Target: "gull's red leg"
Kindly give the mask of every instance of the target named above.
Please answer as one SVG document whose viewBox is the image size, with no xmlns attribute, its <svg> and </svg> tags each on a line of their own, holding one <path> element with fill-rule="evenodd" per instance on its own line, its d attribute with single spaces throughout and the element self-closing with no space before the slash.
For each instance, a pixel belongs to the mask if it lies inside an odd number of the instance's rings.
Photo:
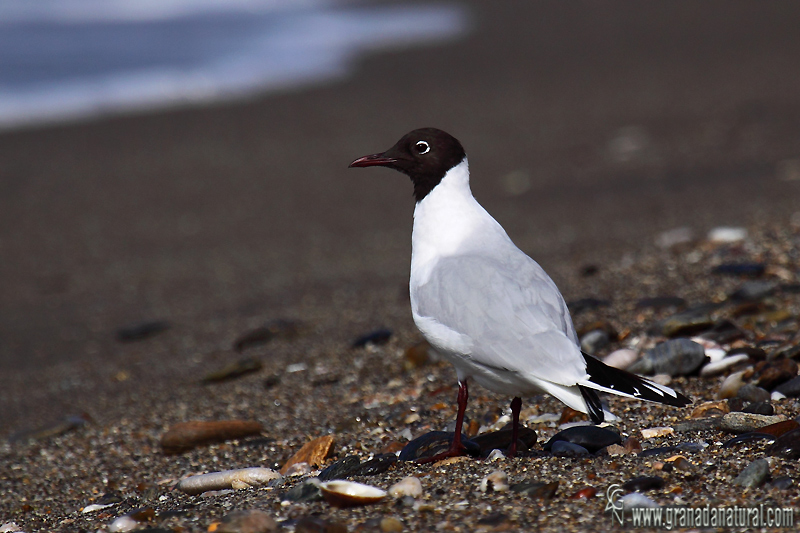
<svg viewBox="0 0 800 533">
<path fill-rule="evenodd" d="M 509 458 L 515 457 L 516 453 L 517 443 L 519 431 L 519 417 L 522 403 L 520 397 L 516 397 L 511 401 L 512 419 L 512 441 L 508 449 L 507 454 Z"/>
<path fill-rule="evenodd" d="M 457 400 L 458 408 L 454 436 L 453 440 L 450 446 L 447 450 L 429 458 L 424 458 L 416 461 L 421 464 L 438 461 L 450 457 L 455 457 L 467 455 L 465 446 L 461 443 L 461 438 L 463 421 L 468 400 L 468 388 L 466 379 L 463 381 L 459 381 L 459 388 Z"/>
</svg>

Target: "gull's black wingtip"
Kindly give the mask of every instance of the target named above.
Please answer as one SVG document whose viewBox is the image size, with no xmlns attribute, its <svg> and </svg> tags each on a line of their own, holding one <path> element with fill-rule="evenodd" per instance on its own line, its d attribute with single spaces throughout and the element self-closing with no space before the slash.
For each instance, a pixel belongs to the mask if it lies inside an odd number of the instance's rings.
<svg viewBox="0 0 800 533">
<path fill-rule="evenodd" d="M 593 356 L 582 352 L 587 364 L 587 372 L 590 383 L 597 385 L 599 390 L 643 400 L 651 401 L 678 407 L 684 407 L 692 403 L 690 398 L 668 387 L 658 384 L 626 371 L 609 366 Z"/>
</svg>

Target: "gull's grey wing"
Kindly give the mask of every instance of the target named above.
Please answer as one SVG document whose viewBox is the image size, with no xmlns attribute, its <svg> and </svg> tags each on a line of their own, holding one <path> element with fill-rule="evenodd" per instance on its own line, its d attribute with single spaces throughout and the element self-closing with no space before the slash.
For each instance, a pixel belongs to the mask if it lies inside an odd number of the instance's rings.
<svg viewBox="0 0 800 533">
<path fill-rule="evenodd" d="M 517 371 L 523 378 L 526 374 L 555 383 L 571 386 L 586 376 L 586 364 L 580 352 L 571 318 L 563 298 L 554 283 L 537 263 L 515 248 L 505 257 L 485 256 L 477 253 L 444 257 L 437 262 L 425 283 L 413 289 L 412 301 L 416 303 L 415 314 L 432 320 L 469 339 L 469 353 L 461 354 L 484 366 Z"/>
</svg>

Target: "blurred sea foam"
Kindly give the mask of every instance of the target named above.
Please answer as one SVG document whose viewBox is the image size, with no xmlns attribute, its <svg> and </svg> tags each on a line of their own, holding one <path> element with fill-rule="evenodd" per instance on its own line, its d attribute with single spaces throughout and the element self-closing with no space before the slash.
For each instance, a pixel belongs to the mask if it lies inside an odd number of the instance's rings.
<svg viewBox="0 0 800 533">
<path fill-rule="evenodd" d="M 0 0 L 0 129 L 78 119 L 86 117 L 239 98 L 266 91 L 298 87 L 346 75 L 354 59 L 365 52 L 449 40 L 465 32 L 467 25 L 467 11 L 454 4 L 379 5 L 327 0 Z"/>
</svg>

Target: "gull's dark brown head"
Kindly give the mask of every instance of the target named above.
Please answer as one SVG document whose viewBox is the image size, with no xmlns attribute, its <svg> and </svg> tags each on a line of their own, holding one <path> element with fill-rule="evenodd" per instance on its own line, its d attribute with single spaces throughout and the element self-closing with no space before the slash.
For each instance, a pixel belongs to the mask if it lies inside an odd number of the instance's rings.
<svg viewBox="0 0 800 533">
<path fill-rule="evenodd" d="M 385 152 L 362 157 L 352 162 L 349 167 L 383 166 L 397 170 L 409 176 L 414 184 L 414 195 L 417 202 L 421 201 L 442 179 L 448 171 L 463 161 L 467 155 L 459 141 L 444 131 L 433 128 L 421 128 L 413 131 L 403 136 L 395 145 Z"/>
</svg>

